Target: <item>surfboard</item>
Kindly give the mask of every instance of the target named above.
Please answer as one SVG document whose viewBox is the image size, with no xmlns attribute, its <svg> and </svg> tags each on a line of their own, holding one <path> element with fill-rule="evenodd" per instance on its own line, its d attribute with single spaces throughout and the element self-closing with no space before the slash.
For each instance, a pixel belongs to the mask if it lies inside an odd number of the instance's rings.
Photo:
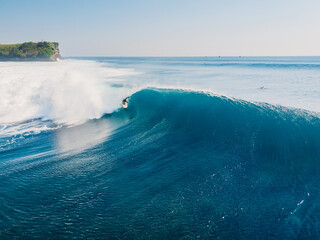
<svg viewBox="0 0 320 240">
<path fill-rule="evenodd" d="M 128 107 L 128 103 L 126 102 L 125 102 L 122 104 L 123 108 L 127 108 Z"/>
</svg>

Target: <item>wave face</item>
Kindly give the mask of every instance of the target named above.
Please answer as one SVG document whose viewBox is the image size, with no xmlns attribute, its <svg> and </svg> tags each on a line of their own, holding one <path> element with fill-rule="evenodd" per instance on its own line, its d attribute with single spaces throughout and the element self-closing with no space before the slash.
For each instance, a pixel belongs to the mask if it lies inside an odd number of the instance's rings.
<svg viewBox="0 0 320 240">
<path fill-rule="evenodd" d="M 111 238 L 120 239 L 275 239 L 316 239 L 320 237 L 320 198 L 318 185 L 320 180 L 320 119 L 313 113 L 265 104 L 257 104 L 235 99 L 198 92 L 173 90 L 145 89 L 132 95 L 127 109 L 123 109 L 77 126 L 61 128 L 21 137 L 0 150 L 0 217 L 1 238 L 32 239 L 56 238 L 103 239 Z"/>
</svg>

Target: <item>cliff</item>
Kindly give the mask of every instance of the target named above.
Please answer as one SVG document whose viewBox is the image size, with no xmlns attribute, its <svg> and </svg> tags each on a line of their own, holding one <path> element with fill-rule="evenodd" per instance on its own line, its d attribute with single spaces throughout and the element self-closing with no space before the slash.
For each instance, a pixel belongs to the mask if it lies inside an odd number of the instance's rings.
<svg viewBox="0 0 320 240">
<path fill-rule="evenodd" d="M 0 61 L 53 61 L 57 61 L 57 59 L 61 59 L 59 48 L 59 43 L 55 42 L 49 42 L 44 41 L 36 43 L 32 42 L 27 42 L 19 44 L 0 44 Z"/>
</svg>

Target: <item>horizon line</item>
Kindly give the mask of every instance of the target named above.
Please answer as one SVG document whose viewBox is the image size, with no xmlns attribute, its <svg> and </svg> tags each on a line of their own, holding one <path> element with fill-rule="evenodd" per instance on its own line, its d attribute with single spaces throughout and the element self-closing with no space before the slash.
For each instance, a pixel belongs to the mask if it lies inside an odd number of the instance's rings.
<svg viewBox="0 0 320 240">
<path fill-rule="evenodd" d="M 122 58 L 120 57 L 127 58 L 137 58 L 139 57 L 144 58 L 148 57 L 153 58 L 166 58 L 174 57 L 178 58 L 187 57 L 191 58 L 194 57 L 214 57 L 218 58 L 227 57 L 241 58 L 250 57 L 320 57 L 320 55 L 206 55 L 182 56 L 183 55 L 177 56 L 159 56 L 153 55 L 155 56 L 150 55 L 144 56 L 130 56 L 132 55 L 127 56 L 123 55 L 115 56 L 96 56 L 90 55 L 86 56 L 82 55 L 84 56 L 64 56 L 64 58 L 73 58 L 92 57 L 98 58 L 109 57 L 117 57 Z"/>
</svg>

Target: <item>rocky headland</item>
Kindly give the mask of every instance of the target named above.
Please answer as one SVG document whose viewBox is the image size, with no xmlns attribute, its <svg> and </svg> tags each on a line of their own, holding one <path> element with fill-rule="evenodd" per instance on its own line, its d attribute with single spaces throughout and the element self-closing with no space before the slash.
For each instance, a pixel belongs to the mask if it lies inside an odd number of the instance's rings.
<svg viewBox="0 0 320 240">
<path fill-rule="evenodd" d="M 59 42 L 49 42 L 43 41 L 37 43 L 31 42 L 27 42 L 15 44 L 0 44 L 0 61 L 57 61 L 58 59 L 62 59 L 59 49 Z"/>
</svg>

